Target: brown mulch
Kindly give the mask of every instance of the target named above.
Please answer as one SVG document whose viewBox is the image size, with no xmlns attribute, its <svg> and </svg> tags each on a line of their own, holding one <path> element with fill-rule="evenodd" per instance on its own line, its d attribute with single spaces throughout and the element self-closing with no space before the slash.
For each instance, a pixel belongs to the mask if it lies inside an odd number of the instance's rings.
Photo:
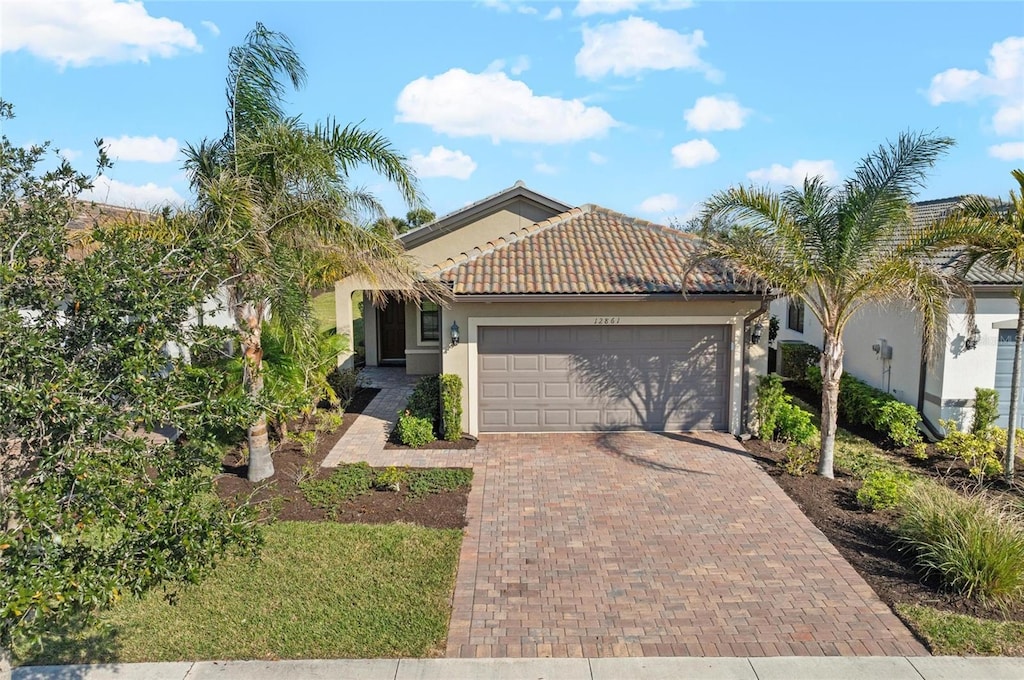
<svg viewBox="0 0 1024 680">
<path fill-rule="evenodd" d="M 469 435 L 465 435 L 457 441 L 437 440 L 428 443 L 418 447 L 411 447 L 402 443 L 395 427 L 392 431 L 384 447 L 385 450 L 403 449 L 408 450 L 466 450 L 475 449 L 477 444 L 477 439 Z"/>
<path fill-rule="evenodd" d="M 784 471 L 785 449 L 759 440 L 744 441 L 745 448 L 761 465 L 875 591 L 880 598 L 890 606 L 897 604 L 916 604 L 987 619 L 1024 621 L 1024 604 L 1006 608 L 987 605 L 942 591 L 936 583 L 924 581 L 914 569 L 910 556 L 897 548 L 894 530 L 896 515 L 891 511 L 867 512 L 858 506 L 855 496 L 861 482 L 838 469 L 834 480 L 812 474 L 793 476 Z M 909 459 L 920 471 L 953 487 L 961 487 L 966 477 L 966 471 L 956 469 L 947 475 L 948 462 L 934 462 L 935 450 L 929 446 L 929 461 L 920 462 Z M 992 490 L 1006 492 L 1001 482 L 996 482 Z"/>
<path fill-rule="evenodd" d="M 263 518 L 285 521 L 332 521 L 376 524 L 402 521 L 432 528 L 464 528 L 468 491 L 443 492 L 416 498 L 409 497 L 406 492 L 374 491 L 348 502 L 335 514 L 310 506 L 296 483 L 307 473 L 323 478 L 330 475 L 331 470 L 319 468 L 321 461 L 380 390 L 362 387 L 344 412 L 341 427 L 320 436 L 315 454 L 307 456 L 300 442 L 293 437 L 278 445 L 273 455 L 275 474 L 267 480 L 254 484 L 246 479 L 248 466 L 242 463 L 242 447 L 228 454 L 222 462 L 222 473 L 215 479 L 218 496 L 231 503 L 251 502 L 259 505 Z M 294 433 L 315 427 L 315 418 L 304 426 L 298 422 L 290 424 L 290 432 Z"/>
</svg>

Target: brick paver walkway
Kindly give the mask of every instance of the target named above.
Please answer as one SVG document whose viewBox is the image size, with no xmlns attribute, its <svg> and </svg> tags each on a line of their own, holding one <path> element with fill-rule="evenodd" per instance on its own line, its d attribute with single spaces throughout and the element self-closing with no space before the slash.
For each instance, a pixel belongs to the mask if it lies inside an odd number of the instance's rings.
<svg viewBox="0 0 1024 680">
<path fill-rule="evenodd" d="M 672 435 L 627 433 L 598 435 L 486 435 L 472 455 L 429 452 L 424 456 L 438 464 L 474 464 L 475 475 L 455 592 L 447 652 L 450 657 L 510 657 L 862 655 L 919 655 L 928 653 L 829 542 L 732 438 L 724 434 Z"/>
</svg>

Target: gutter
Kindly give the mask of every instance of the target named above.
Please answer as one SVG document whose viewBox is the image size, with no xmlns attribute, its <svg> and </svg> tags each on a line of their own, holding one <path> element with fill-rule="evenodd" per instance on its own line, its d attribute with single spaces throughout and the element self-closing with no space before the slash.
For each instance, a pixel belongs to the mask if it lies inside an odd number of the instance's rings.
<svg viewBox="0 0 1024 680">
<path fill-rule="evenodd" d="M 678 301 L 749 301 L 754 297 L 764 298 L 760 294 L 752 293 L 747 294 L 725 293 L 689 293 L 684 296 L 678 292 L 668 292 L 666 293 L 545 293 L 523 294 L 455 294 L 455 301 L 460 302 L 564 302 L 587 301 L 653 301 L 657 300 Z"/>
<path fill-rule="evenodd" d="M 933 442 L 943 440 L 946 436 L 946 432 L 944 428 L 930 421 L 924 412 L 926 385 L 926 379 L 928 368 L 928 358 L 927 360 L 928 349 L 922 340 L 919 384 L 917 406 L 918 411 L 926 438 Z"/>
<path fill-rule="evenodd" d="M 749 433 L 750 411 L 750 381 L 747 373 L 747 369 L 749 365 L 746 343 L 746 339 L 748 336 L 748 329 L 752 321 L 766 314 L 769 310 L 770 301 L 766 298 L 762 298 L 759 308 L 744 318 L 743 325 L 742 341 L 744 344 L 743 379 L 741 385 L 741 435 Z"/>
</svg>

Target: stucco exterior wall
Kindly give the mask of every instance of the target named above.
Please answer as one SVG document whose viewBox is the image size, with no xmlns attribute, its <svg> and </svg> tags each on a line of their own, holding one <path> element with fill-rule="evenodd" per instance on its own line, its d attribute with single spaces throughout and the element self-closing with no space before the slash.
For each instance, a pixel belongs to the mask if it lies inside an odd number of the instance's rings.
<svg viewBox="0 0 1024 680">
<path fill-rule="evenodd" d="M 463 430 L 472 434 L 478 434 L 476 406 L 476 373 L 477 367 L 476 334 L 480 325 L 528 325 L 532 324 L 569 325 L 593 324 L 597 318 L 615 318 L 620 325 L 689 323 L 700 324 L 727 324 L 734 328 L 730 353 L 733 379 L 730 388 L 730 431 L 739 434 L 742 428 L 742 411 L 743 381 L 757 379 L 743 371 L 744 353 L 750 351 L 757 356 L 756 364 L 762 371 L 766 365 L 763 350 L 748 350 L 744 330 L 744 318 L 759 308 L 759 301 L 702 301 L 680 298 L 669 301 L 637 301 L 509 302 L 459 302 L 442 314 L 442 332 L 450 327 L 453 320 L 460 326 L 460 344 L 452 347 L 447 333 L 442 333 L 443 345 L 442 372 L 459 374 L 463 383 Z"/>
<path fill-rule="evenodd" d="M 845 350 L 844 365 L 845 371 L 869 385 L 891 394 L 900 401 L 917 406 L 920 382 L 921 356 L 921 327 L 919 315 L 904 304 L 869 305 L 856 314 L 847 325 L 843 338 Z M 886 360 L 880 351 L 876 353 L 872 347 L 877 344 L 881 350 L 883 344 L 891 346 L 892 360 Z"/>
</svg>

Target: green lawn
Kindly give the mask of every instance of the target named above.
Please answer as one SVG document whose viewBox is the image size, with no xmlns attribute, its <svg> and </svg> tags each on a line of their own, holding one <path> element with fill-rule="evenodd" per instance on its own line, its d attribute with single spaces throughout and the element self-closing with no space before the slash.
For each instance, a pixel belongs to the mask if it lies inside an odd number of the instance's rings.
<svg viewBox="0 0 1024 680">
<path fill-rule="evenodd" d="M 313 311 L 319 322 L 321 332 L 328 331 L 337 327 L 335 300 L 335 291 L 333 287 L 327 291 L 318 295 L 312 299 Z"/>
<path fill-rule="evenodd" d="M 100 623 L 84 634 L 52 641 L 30 663 L 123 662 L 223 659 L 423 657 L 443 653 L 462 531 L 428 529 L 406 524 L 362 525 L 329 523 L 282 522 L 265 527 L 266 542 L 259 559 L 229 558 L 199 585 L 173 591 L 172 605 L 159 589 L 138 600 L 123 603 L 103 615 Z"/>
<path fill-rule="evenodd" d="M 1024 655 L 1024 623 L 1012 621 L 992 621 L 940 611 L 930 607 L 911 605 L 895 605 L 899 615 L 911 624 L 915 630 L 927 640 L 936 655 L 970 656 L 981 655 L 1018 656 Z"/>
</svg>

